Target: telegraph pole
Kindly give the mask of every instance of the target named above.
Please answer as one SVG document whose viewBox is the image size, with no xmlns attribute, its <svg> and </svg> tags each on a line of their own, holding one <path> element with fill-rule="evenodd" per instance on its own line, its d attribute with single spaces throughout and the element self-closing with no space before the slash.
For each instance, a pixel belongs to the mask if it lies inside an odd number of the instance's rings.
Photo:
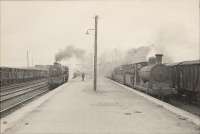
<svg viewBox="0 0 200 134">
<path fill-rule="evenodd" d="M 198 27 L 199 33 L 198 39 L 199 43 L 198 41 L 199 47 L 199 59 L 200 57 L 200 23 L 199 25 L 199 29 Z M 198 15 L 199 19 L 199 23 L 200 21 L 200 0 L 199 1 L 199 17 Z"/>
<path fill-rule="evenodd" d="M 94 91 L 98 90 L 97 89 L 97 30 L 98 20 L 98 16 L 95 16 L 95 36 L 94 51 Z"/>
<path fill-rule="evenodd" d="M 93 85 L 94 87 L 93 86 L 95 92 L 97 89 L 97 29 L 98 21 L 98 17 L 96 14 L 95 19 L 95 28 L 91 29 L 87 29 L 86 34 L 90 34 L 89 33 L 90 30 L 94 30 L 95 32 L 94 48 L 94 79 L 93 77 L 94 81 Z"/>
</svg>

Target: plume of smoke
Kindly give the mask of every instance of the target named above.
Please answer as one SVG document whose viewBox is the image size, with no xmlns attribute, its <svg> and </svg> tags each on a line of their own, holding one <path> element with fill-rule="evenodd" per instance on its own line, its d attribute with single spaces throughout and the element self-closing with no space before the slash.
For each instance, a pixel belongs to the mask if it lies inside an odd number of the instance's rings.
<svg viewBox="0 0 200 134">
<path fill-rule="evenodd" d="M 64 50 L 59 51 L 55 56 L 55 59 L 57 62 L 60 61 L 72 58 L 73 57 L 77 58 L 78 59 L 83 59 L 84 55 L 85 55 L 85 51 L 84 50 L 79 48 L 75 48 L 74 46 L 70 45 L 71 46 L 67 46 Z"/>
<path fill-rule="evenodd" d="M 194 35 L 194 34 L 190 35 L 187 33 L 189 33 L 184 26 L 178 25 L 180 26 L 172 27 L 172 26 L 165 28 L 160 29 L 157 33 L 154 43 L 155 44 L 151 46 L 151 50 L 148 55 L 147 58 L 151 56 L 153 56 L 157 53 L 161 53 L 164 55 L 163 58 L 163 62 L 167 63 L 183 61 L 187 60 L 191 60 L 198 59 L 199 57 L 199 51 L 198 42 L 195 42 L 195 39 L 192 39 Z"/>
<path fill-rule="evenodd" d="M 154 44 L 150 46 L 150 50 L 146 57 L 146 61 L 147 60 L 151 57 L 155 57 L 155 54 L 163 54 L 163 61 L 166 63 L 172 63 L 173 62 L 172 58 L 168 52 L 166 51 L 165 47 L 159 44 L 154 45 Z"/>
<path fill-rule="evenodd" d="M 102 61 L 99 65 L 99 70 L 102 71 L 98 74 L 103 74 L 110 75 L 109 73 L 117 66 L 124 64 L 131 64 L 139 62 L 147 61 L 149 57 L 156 56 L 154 55 L 159 53 L 164 55 L 163 57 L 163 61 L 164 63 L 168 63 L 187 60 L 194 59 L 199 57 L 198 53 L 199 51 L 198 43 L 193 42 L 190 37 L 185 33 L 187 33 L 184 28 L 185 27 L 179 26 L 175 26 L 177 27 L 169 27 L 160 29 L 157 33 L 154 42 L 153 40 L 153 44 L 149 44 L 149 46 L 144 46 L 137 48 L 132 48 L 125 52 L 125 53 L 118 49 L 114 49 L 105 53 L 101 55 L 100 59 L 97 61 Z"/>
<path fill-rule="evenodd" d="M 146 58 L 151 49 L 151 46 L 141 46 L 143 47 L 129 49 L 127 52 L 124 60 L 126 64 L 128 64 L 140 62 L 146 61 Z"/>
<path fill-rule="evenodd" d="M 123 64 L 124 56 L 124 52 L 123 52 L 119 49 L 115 48 L 111 50 L 108 50 L 104 51 L 98 59 L 98 67 L 99 75 L 109 76 L 112 74 L 110 74 L 114 68 L 122 64 Z"/>
<path fill-rule="evenodd" d="M 101 61 L 99 68 L 101 68 L 98 70 L 102 71 L 99 73 L 102 74 L 109 76 L 113 69 L 118 66 L 120 65 L 127 64 L 131 64 L 139 62 L 146 61 L 146 57 L 148 53 L 150 50 L 150 46 L 141 46 L 143 47 L 136 48 L 132 48 L 124 52 L 116 48 L 110 51 L 103 53 L 100 58 L 99 61 Z"/>
</svg>

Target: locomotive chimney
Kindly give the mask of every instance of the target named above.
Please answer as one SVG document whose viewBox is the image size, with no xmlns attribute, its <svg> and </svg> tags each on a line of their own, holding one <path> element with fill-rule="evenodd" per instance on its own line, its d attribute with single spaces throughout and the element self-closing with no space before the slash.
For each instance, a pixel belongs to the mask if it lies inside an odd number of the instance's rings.
<svg viewBox="0 0 200 134">
<path fill-rule="evenodd" d="M 156 54 L 155 57 L 156 55 L 156 63 L 158 64 L 162 64 L 162 56 L 164 55 L 160 54 Z"/>
</svg>

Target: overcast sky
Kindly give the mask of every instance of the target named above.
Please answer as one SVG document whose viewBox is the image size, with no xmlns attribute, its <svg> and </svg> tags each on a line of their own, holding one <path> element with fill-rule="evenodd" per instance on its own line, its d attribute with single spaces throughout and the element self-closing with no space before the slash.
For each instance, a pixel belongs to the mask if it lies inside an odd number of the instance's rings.
<svg viewBox="0 0 200 134">
<path fill-rule="evenodd" d="M 198 40 L 199 32 L 199 15 L 198 0 L 136 0 L 120 2 L 120 1 L 109 0 L 101 2 L 95 1 L 86 1 L 82 2 L 78 1 L 34 1 L 30 1 L 26 2 L 22 1 L 1 1 L 1 65 L 10 66 L 26 66 L 26 52 L 28 48 L 34 60 L 34 64 L 52 64 L 55 53 L 69 45 L 84 49 L 89 53 L 91 53 L 93 49 L 93 35 L 85 35 L 86 29 L 94 27 L 94 15 L 99 15 L 98 35 L 99 57 L 104 51 L 108 51 L 116 48 L 120 50 L 125 51 L 132 48 L 136 48 L 141 46 L 154 44 L 159 45 L 169 53 L 173 57 L 175 61 L 199 59 L 199 44 Z"/>
</svg>

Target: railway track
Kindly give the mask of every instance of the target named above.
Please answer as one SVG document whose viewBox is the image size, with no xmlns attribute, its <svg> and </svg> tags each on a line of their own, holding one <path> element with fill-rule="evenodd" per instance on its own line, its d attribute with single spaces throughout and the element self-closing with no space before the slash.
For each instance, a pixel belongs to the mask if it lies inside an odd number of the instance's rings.
<svg viewBox="0 0 200 134">
<path fill-rule="evenodd" d="M 2 86 L 0 89 L 1 92 L 14 89 L 23 87 L 37 83 L 44 81 L 46 81 L 46 79 L 42 79 L 38 80 L 30 81 L 19 83 L 13 84 L 6 86 Z"/>
<path fill-rule="evenodd" d="M 175 98 L 171 98 L 169 104 L 170 104 L 174 106 L 182 109 L 191 113 L 200 117 L 200 106 L 199 106 L 194 103 L 189 103 L 180 99 Z"/>
<path fill-rule="evenodd" d="M 19 106 L 38 96 L 48 91 L 48 82 L 46 81 L 38 81 L 36 82 L 32 82 L 31 85 L 27 86 L 27 82 L 25 85 L 25 83 L 21 86 L 16 86 L 16 88 L 13 88 L 13 86 L 11 86 L 11 89 L 7 88 L 1 91 L 0 96 L 0 111 L 1 117 L 15 109 Z"/>
</svg>

